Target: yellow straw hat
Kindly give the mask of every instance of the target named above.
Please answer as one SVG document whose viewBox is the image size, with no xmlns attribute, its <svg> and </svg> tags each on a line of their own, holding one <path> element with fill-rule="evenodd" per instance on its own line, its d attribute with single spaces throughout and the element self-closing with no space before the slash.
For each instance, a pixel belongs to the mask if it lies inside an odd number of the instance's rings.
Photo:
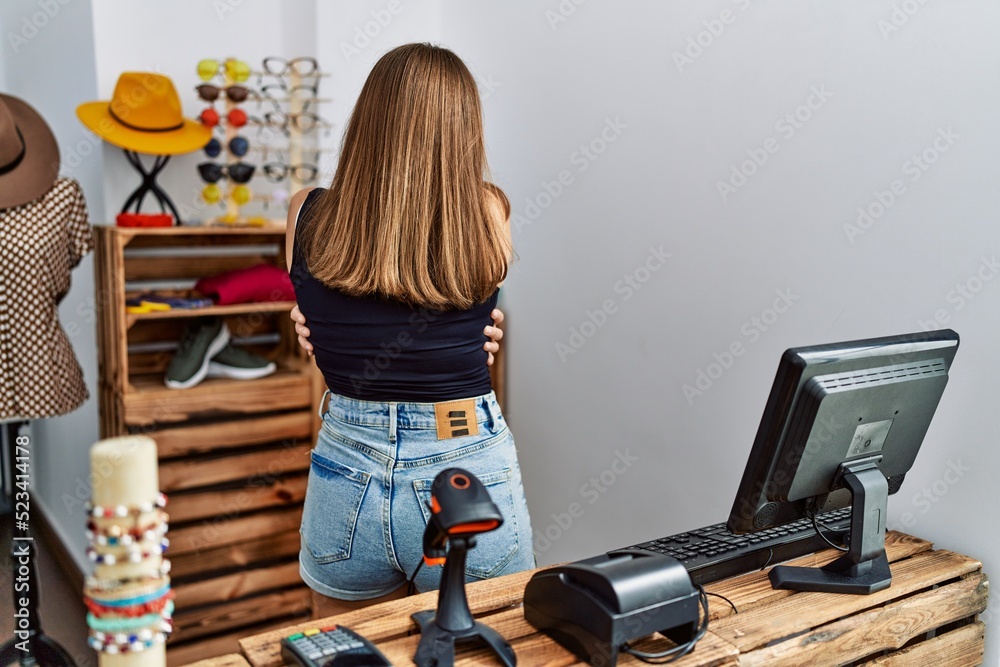
<svg viewBox="0 0 1000 667">
<path fill-rule="evenodd" d="M 192 152 L 205 146 L 211 138 L 211 130 L 200 123 L 183 117 L 180 100 L 171 79 L 163 75 L 145 72 L 125 72 L 120 75 L 111 100 L 84 103 L 77 107 L 77 115 L 84 125 L 108 143 L 128 150 L 155 155 L 172 155 Z"/>
</svg>

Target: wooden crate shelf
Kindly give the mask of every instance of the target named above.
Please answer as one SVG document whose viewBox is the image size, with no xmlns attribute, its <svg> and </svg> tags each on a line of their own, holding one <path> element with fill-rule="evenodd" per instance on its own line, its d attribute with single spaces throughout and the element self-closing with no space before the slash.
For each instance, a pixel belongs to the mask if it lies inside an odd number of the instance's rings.
<svg viewBox="0 0 1000 667">
<path fill-rule="evenodd" d="M 299 528 L 311 447 L 320 423 L 316 413 L 323 384 L 311 360 L 299 349 L 288 315 L 294 302 L 252 303 L 130 315 L 125 310 L 125 299 L 144 291 L 142 281 L 183 286 L 160 291 L 173 295 L 191 295 L 191 280 L 265 262 L 284 268 L 284 228 L 185 228 L 129 229 L 98 226 L 96 268 L 100 383 L 101 437 L 143 432 L 158 441 L 160 488 L 171 496 L 168 511 L 171 521 L 169 554 L 176 593 L 175 632 L 167 649 L 171 665 L 233 651 L 239 635 L 308 614 L 309 593 L 298 574 Z M 193 317 L 223 316 L 234 338 L 276 341 L 247 348 L 278 363 L 278 372 L 257 380 L 208 379 L 187 390 L 168 389 L 162 380 L 175 345 Z"/>
</svg>

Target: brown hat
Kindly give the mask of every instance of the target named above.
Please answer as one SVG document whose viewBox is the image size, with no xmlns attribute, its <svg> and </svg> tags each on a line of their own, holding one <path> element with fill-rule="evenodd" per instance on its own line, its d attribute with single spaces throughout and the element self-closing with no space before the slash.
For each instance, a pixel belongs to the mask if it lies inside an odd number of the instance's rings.
<svg viewBox="0 0 1000 667">
<path fill-rule="evenodd" d="M 57 142 L 47 123 L 34 109 L 21 99 L 8 95 L 0 94 L 0 209 L 20 206 L 37 199 L 50 190 L 58 177 L 60 158 Z"/>
</svg>

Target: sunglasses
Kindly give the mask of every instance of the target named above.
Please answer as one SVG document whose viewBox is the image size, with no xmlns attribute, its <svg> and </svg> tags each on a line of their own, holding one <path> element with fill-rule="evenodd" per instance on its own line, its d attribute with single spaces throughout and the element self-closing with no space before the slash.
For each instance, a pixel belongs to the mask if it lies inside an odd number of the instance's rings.
<svg viewBox="0 0 1000 667">
<path fill-rule="evenodd" d="M 279 129 L 288 134 L 288 128 L 293 126 L 300 131 L 307 132 L 319 127 L 332 128 L 332 124 L 313 113 L 286 113 L 279 111 L 273 111 L 265 114 L 263 121 L 257 118 L 251 118 L 250 121 L 272 128 Z"/>
<path fill-rule="evenodd" d="M 200 98 L 205 101 L 210 102 L 215 102 L 223 93 L 231 101 L 235 103 L 241 103 L 245 101 L 252 91 L 246 87 L 241 85 L 233 85 L 222 87 L 211 84 L 200 84 L 196 89 Z"/>
<path fill-rule="evenodd" d="M 314 98 L 318 96 L 319 83 L 311 84 L 300 84 L 289 88 L 283 79 L 279 81 L 265 85 L 260 88 L 261 94 L 269 98 L 273 99 L 273 95 L 267 91 L 276 89 L 282 91 L 285 96 L 292 96 L 297 93 L 301 92 L 308 93 Z"/>
<path fill-rule="evenodd" d="M 298 57 L 290 60 L 279 57 L 266 57 L 263 62 L 263 68 L 265 73 L 277 76 L 282 76 L 291 72 L 301 76 L 310 76 L 318 74 L 319 68 L 318 64 L 315 58 L 309 57 Z"/>
<path fill-rule="evenodd" d="M 295 179 L 304 182 L 310 182 L 316 179 L 318 171 L 318 167 L 314 165 L 304 164 L 291 165 L 275 162 L 264 164 L 263 170 L 266 177 L 273 182 L 279 182 L 290 176 Z"/>
<path fill-rule="evenodd" d="M 201 192 L 201 196 L 204 201 L 209 204 L 215 204 L 220 202 L 223 197 L 223 191 L 217 184 L 212 183 L 205 186 Z M 233 201 L 239 205 L 247 204 L 252 199 L 252 192 L 248 186 L 244 185 L 238 185 L 231 189 L 229 194 Z"/>
<path fill-rule="evenodd" d="M 225 118 L 228 124 L 233 127 L 241 127 L 248 122 L 247 114 L 241 109 L 232 109 L 226 114 Z M 200 114 L 199 118 L 203 125 L 207 127 L 214 127 L 218 125 L 220 121 L 220 114 L 213 108 L 207 108 Z"/>
<path fill-rule="evenodd" d="M 249 141 L 242 136 L 235 136 L 228 143 L 228 152 L 238 157 L 242 157 L 246 155 L 249 150 Z M 204 148 L 206 155 L 213 158 L 219 156 L 222 150 L 222 144 L 218 138 L 213 137 Z"/>
<path fill-rule="evenodd" d="M 249 79 L 251 71 L 249 66 L 246 62 L 233 59 L 227 59 L 221 63 L 216 59 L 202 59 L 197 66 L 197 75 L 204 81 L 209 81 L 221 72 L 230 80 L 235 82 L 242 83 Z"/>
<path fill-rule="evenodd" d="M 224 177 L 236 183 L 245 183 L 249 181 L 255 172 L 256 167 L 247 163 L 241 162 L 230 164 L 222 164 L 211 162 L 206 162 L 198 165 L 198 171 L 203 180 L 212 184 L 216 183 Z"/>
</svg>

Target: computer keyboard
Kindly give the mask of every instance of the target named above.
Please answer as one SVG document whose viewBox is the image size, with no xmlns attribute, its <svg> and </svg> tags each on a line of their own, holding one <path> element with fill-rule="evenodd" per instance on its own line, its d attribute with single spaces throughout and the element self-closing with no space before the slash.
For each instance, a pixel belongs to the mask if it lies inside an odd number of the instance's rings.
<svg viewBox="0 0 1000 667">
<path fill-rule="evenodd" d="M 686 567 L 694 583 L 705 584 L 759 569 L 777 563 L 825 549 L 829 547 L 816 532 L 810 520 L 803 519 L 754 533 L 740 534 L 731 533 L 724 523 L 717 524 L 639 544 L 629 548 L 665 554 L 677 559 Z M 836 543 L 838 534 L 849 531 L 851 507 L 821 513 L 819 517 L 824 534 Z"/>
</svg>

